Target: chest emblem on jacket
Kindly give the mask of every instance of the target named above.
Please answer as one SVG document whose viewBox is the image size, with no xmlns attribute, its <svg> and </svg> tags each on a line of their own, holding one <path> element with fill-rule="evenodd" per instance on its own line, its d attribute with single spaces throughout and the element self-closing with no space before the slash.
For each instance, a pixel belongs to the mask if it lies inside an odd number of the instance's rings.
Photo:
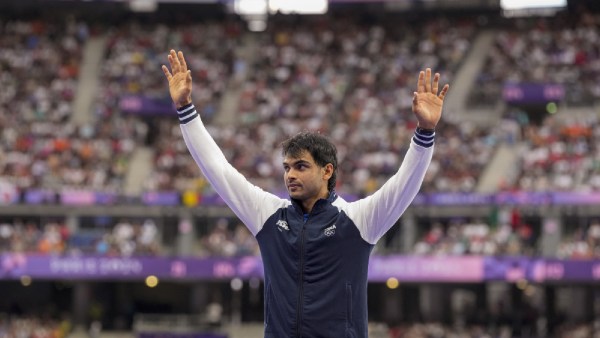
<svg viewBox="0 0 600 338">
<path fill-rule="evenodd" d="M 329 237 L 335 234 L 336 226 L 335 224 L 329 227 L 324 229 L 324 235 L 328 237 Z"/>
<path fill-rule="evenodd" d="M 287 222 L 284 220 L 278 220 L 276 224 L 277 226 L 279 231 L 282 232 L 284 230 L 289 231 L 289 227 Z"/>
</svg>

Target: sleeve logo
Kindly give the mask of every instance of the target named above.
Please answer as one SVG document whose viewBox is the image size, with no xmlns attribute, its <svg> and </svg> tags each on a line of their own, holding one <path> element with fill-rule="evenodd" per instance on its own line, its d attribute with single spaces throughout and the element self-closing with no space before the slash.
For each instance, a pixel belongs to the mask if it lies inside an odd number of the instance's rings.
<svg viewBox="0 0 600 338">
<path fill-rule="evenodd" d="M 284 230 L 289 231 L 289 227 L 287 222 L 284 220 L 278 220 L 276 224 L 277 226 L 279 231 L 282 232 Z"/>
</svg>

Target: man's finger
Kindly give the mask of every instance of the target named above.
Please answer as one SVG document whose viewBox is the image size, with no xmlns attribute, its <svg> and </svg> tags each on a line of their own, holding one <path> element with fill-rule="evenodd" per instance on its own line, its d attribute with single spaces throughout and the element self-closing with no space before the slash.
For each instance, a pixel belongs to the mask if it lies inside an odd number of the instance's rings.
<svg viewBox="0 0 600 338">
<path fill-rule="evenodd" d="M 425 91 L 427 92 L 431 92 L 431 68 L 426 68 L 425 75 Z"/>
<path fill-rule="evenodd" d="M 175 51 L 173 50 L 171 50 L 169 56 L 169 60 L 171 64 L 171 68 L 172 74 L 176 74 L 176 73 L 180 72 L 180 64 Z"/>
<path fill-rule="evenodd" d="M 424 79 L 425 73 L 422 71 L 421 70 L 418 77 L 417 92 L 420 93 L 421 93 L 425 91 Z"/>
<path fill-rule="evenodd" d="M 178 55 L 178 61 L 179 61 L 181 65 L 181 69 L 179 69 L 183 72 L 187 72 L 188 71 L 187 67 L 187 63 L 186 62 L 182 51 L 179 51 L 177 55 Z"/>
<path fill-rule="evenodd" d="M 432 86 L 432 91 L 435 95 L 436 94 L 438 93 L 439 85 L 440 74 L 439 73 L 435 73 Z"/>
<path fill-rule="evenodd" d="M 176 65 L 175 66 L 174 61 L 171 55 L 171 54 L 168 55 L 168 59 L 170 66 L 170 68 L 173 73 L 171 74 L 174 74 L 175 73 Z"/>
<path fill-rule="evenodd" d="M 170 81 L 172 77 L 172 75 L 168 69 L 165 65 L 162 65 L 162 69 L 168 81 Z"/>
<path fill-rule="evenodd" d="M 449 85 L 447 83 L 442 89 L 439 95 L 437 96 L 441 99 L 444 100 L 445 97 L 449 89 Z"/>
</svg>

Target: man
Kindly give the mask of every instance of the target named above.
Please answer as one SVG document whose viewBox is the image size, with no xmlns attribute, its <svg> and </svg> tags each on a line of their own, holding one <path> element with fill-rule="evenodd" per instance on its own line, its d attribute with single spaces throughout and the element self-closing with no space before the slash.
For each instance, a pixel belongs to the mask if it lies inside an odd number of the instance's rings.
<svg viewBox="0 0 600 338">
<path fill-rule="evenodd" d="M 449 88 L 446 84 L 438 94 L 439 74 L 435 74 L 432 83 L 430 69 L 420 72 L 412 107 L 418 124 L 409 149 L 398 172 L 380 189 L 369 197 L 350 203 L 337 196 L 334 190 L 338 164 L 335 147 L 323 136 L 317 133 L 306 132 L 296 135 L 283 143 L 283 156 L 284 180 L 291 199 L 282 199 L 253 185 L 231 166 L 204 126 L 191 100 L 192 79 L 182 52 L 171 50 L 168 57 L 171 71 L 163 64 L 162 69 L 169 83 L 170 94 L 176 106 L 186 145 L 203 173 L 226 203 L 245 224 L 258 241 L 264 266 L 265 280 L 265 337 L 272 338 L 296 337 L 315 338 L 367 337 L 367 277 L 369 257 L 374 245 L 398 219 L 417 194 L 432 156 L 436 125 L 440 119 L 444 98 Z"/>
</svg>

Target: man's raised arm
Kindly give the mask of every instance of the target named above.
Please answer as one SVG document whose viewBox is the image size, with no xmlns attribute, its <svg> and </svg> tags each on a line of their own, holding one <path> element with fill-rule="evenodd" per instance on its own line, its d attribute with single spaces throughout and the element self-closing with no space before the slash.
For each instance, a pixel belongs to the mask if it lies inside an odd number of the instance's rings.
<svg viewBox="0 0 600 338">
<path fill-rule="evenodd" d="M 368 242 L 373 244 L 383 236 L 396 222 L 413 200 L 420 188 L 427 170 L 432 158 L 435 133 L 435 129 L 441 117 L 444 99 L 450 86 L 446 84 L 438 94 L 440 74 L 436 73 L 431 82 L 431 69 L 419 72 L 417 90 L 413 95 L 412 109 L 418 123 L 408 151 L 397 173 L 393 176 L 376 192 L 368 197 L 350 204 L 348 208 L 348 215 L 357 226 L 363 238 Z"/>
<path fill-rule="evenodd" d="M 259 232 L 265 221 L 272 213 L 289 202 L 264 191 L 251 183 L 232 166 L 231 166 L 218 146 L 206 129 L 192 102 L 192 79 L 191 72 L 188 68 L 183 53 L 171 50 L 168 59 L 171 71 L 163 64 L 162 69 L 168 81 L 170 94 L 172 99 L 176 106 L 184 139 L 189 151 L 207 179 L 216 191 L 227 204 L 246 225 L 255 236 Z"/>
</svg>

